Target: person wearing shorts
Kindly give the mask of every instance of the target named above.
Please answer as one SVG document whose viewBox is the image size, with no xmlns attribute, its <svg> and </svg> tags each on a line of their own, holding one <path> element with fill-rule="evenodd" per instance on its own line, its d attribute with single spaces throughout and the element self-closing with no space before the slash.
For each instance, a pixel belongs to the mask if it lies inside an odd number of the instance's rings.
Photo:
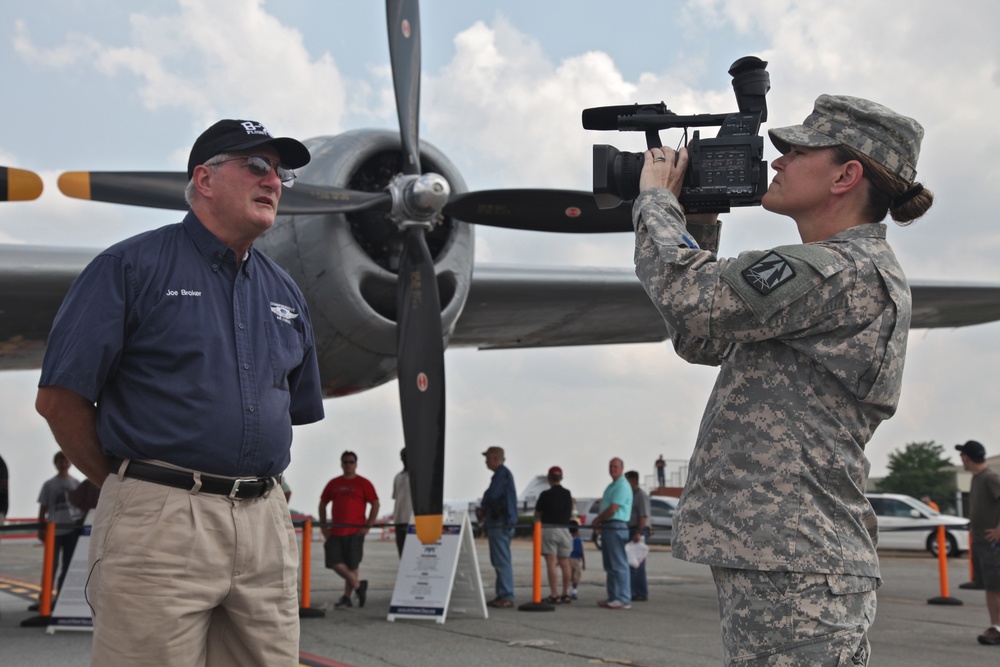
<svg viewBox="0 0 1000 667">
<path fill-rule="evenodd" d="M 341 456 L 342 475 L 331 480 L 325 487 L 320 500 L 319 515 L 324 542 L 325 566 L 339 575 L 344 581 L 344 593 L 335 604 L 335 608 L 352 607 L 351 594 L 356 594 L 360 607 L 365 607 L 368 581 L 359 578 L 359 568 L 363 555 L 364 540 L 377 517 L 380 505 L 376 491 L 370 481 L 356 474 L 357 456 L 354 452 L 346 451 Z M 327 524 L 327 505 L 332 505 L 330 512 L 330 525 Z M 370 506 L 366 517 L 365 510 Z"/>
<path fill-rule="evenodd" d="M 551 487 L 541 493 L 536 504 L 535 518 L 542 523 L 542 540 L 541 551 L 546 561 L 549 585 L 551 594 L 545 601 L 552 604 L 569 603 L 571 599 L 569 592 L 571 577 L 569 557 L 572 551 L 572 538 L 569 527 L 573 506 L 573 499 L 569 490 L 561 486 L 563 474 L 560 467 L 554 466 L 549 469 L 547 477 Z M 562 576 L 561 594 L 558 585 L 558 574 L 561 570 Z"/>
</svg>

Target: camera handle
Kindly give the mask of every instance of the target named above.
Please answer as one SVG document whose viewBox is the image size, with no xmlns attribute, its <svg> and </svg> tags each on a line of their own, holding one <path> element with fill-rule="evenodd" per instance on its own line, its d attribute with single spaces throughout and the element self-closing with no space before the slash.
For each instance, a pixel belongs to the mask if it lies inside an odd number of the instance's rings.
<svg viewBox="0 0 1000 667">
<path fill-rule="evenodd" d="M 663 146 L 658 130 L 652 129 L 647 129 L 645 133 L 647 149 L 659 148 Z M 688 129 L 685 125 L 683 129 L 683 134 L 680 142 L 675 150 L 676 152 L 682 146 L 688 146 Z M 695 139 L 697 140 L 699 133 L 695 130 Z M 675 153 L 675 166 L 679 157 Z"/>
</svg>

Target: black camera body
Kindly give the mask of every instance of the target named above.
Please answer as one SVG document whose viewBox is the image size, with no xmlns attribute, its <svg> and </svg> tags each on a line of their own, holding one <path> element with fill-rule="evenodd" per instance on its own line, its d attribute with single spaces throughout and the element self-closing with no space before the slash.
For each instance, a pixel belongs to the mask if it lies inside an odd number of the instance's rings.
<svg viewBox="0 0 1000 667">
<path fill-rule="evenodd" d="M 765 62 L 751 55 L 736 61 L 729 70 L 739 109 L 735 113 L 680 116 L 670 111 L 663 102 L 656 104 L 601 107 L 583 110 L 584 129 L 646 132 L 647 148 L 662 147 L 658 130 L 675 128 L 705 127 L 720 126 L 716 138 L 702 138 L 696 129 L 688 145 L 689 160 L 679 200 L 688 213 L 728 212 L 730 207 L 759 205 L 768 185 L 767 164 L 763 157 L 763 139 L 759 133 L 761 123 L 767 119 L 766 94 L 771 88 Z M 597 207 L 604 209 L 617 207 L 622 201 L 634 199 L 639 193 L 639 177 L 644 161 L 643 153 L 622 152 L 609 145 L 593 145 L 593 189 Z"/>
</svg>

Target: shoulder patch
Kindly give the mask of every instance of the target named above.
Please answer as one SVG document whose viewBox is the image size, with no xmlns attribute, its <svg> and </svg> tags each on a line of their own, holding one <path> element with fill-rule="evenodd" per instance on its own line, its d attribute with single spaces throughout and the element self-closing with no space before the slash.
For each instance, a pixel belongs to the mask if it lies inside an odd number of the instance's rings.
<svg viewBox="0 0 1000 667">
<path fill-rule="evenodd" d="M 795 277 L 796 273 L 790 263 L 778 253 L 771 251 L 756 262 L 742 271 L 741 274 L 746 282 L 761 294 L 766 295 Z"/>
</svg>

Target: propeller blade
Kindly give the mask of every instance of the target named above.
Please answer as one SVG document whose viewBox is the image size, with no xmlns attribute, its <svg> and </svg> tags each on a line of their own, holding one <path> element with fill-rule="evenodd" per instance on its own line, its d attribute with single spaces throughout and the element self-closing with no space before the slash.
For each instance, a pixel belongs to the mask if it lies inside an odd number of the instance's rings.
<svg viewBox="0 0 1000 667">
<path fill-rule="evenodd" d="M 67 196 L 88 200 L 185 211 L 189 208 L 184 198 L 184 192 L 188 180 L 185 172 L 66 172 L 59 177 L 58 184 L 60 190 Z M 320 186 L 297 182 L 294 188 L 283 188 L 278 211 L 282 215 L 345 213 L 375 208 L 390 209 L 392 196 L 386 192 L 360 192 L 337 187 Z"/>
<path fill-rule="evenodd" d="M 444 350 L 439 297 L 433 263 L 422 227 L 412 227 L 406 230 L 406 239 L 398 276 L 397 299 L 397 346 L 398 380 L 407 464 L 410 474 L 411 491 L 417 536 L 423 544 L 432 544 L 440 539 L 443 523 L 445 397 Z"/>
<path fill-rule="evenodd" d="M 40 177 L 34 172 L 10 167 L 0 167 L 0 201 L 27 201 L 37 199 L 43 191 L 43 183 Z"/>
<path fill-rule="evenodd" d="M 604 233 L 633 231 L 631 214 L 632 202 L 624 202 L 614 209 L 599 209 L 592 193 L 581 191 L 529 189 L 510 189 L 506 190 L 490 190 L 461 193 L 452 196 L 444 210 L 445 214 L 460 220 L 476 224 L 522 230 L 569 233 Z"/>
<path fill-rule="evenodd" d="M 387 192 L 364 192 L 329 186 L 320 186 L 297 182 L 293 188 L 283 188 L 277 211 L 279 215 L 320 214 L 340 214 L 372 209 L 379 209 L 387 211 L 391 208 L 392 196 Z"/>
<path fill-rule="evenodd" d="M 386 9 L 391 63 L 404 155 L 404 174 L 417 175 L 421 174 L 418 134 L 421 53 L 420 48 L 419 5 L 416 0 L 386 0 Z"/>
<path fill-rule="evenodd" d="M 58 178 L 58 187 L 63 194 L 70 197 L 87 200 L 175 210 L 187 210 L 188 206 L 184 198 L 184 191 L 188 180 L 185 172 L 65 172 Z"/>
</svg>

